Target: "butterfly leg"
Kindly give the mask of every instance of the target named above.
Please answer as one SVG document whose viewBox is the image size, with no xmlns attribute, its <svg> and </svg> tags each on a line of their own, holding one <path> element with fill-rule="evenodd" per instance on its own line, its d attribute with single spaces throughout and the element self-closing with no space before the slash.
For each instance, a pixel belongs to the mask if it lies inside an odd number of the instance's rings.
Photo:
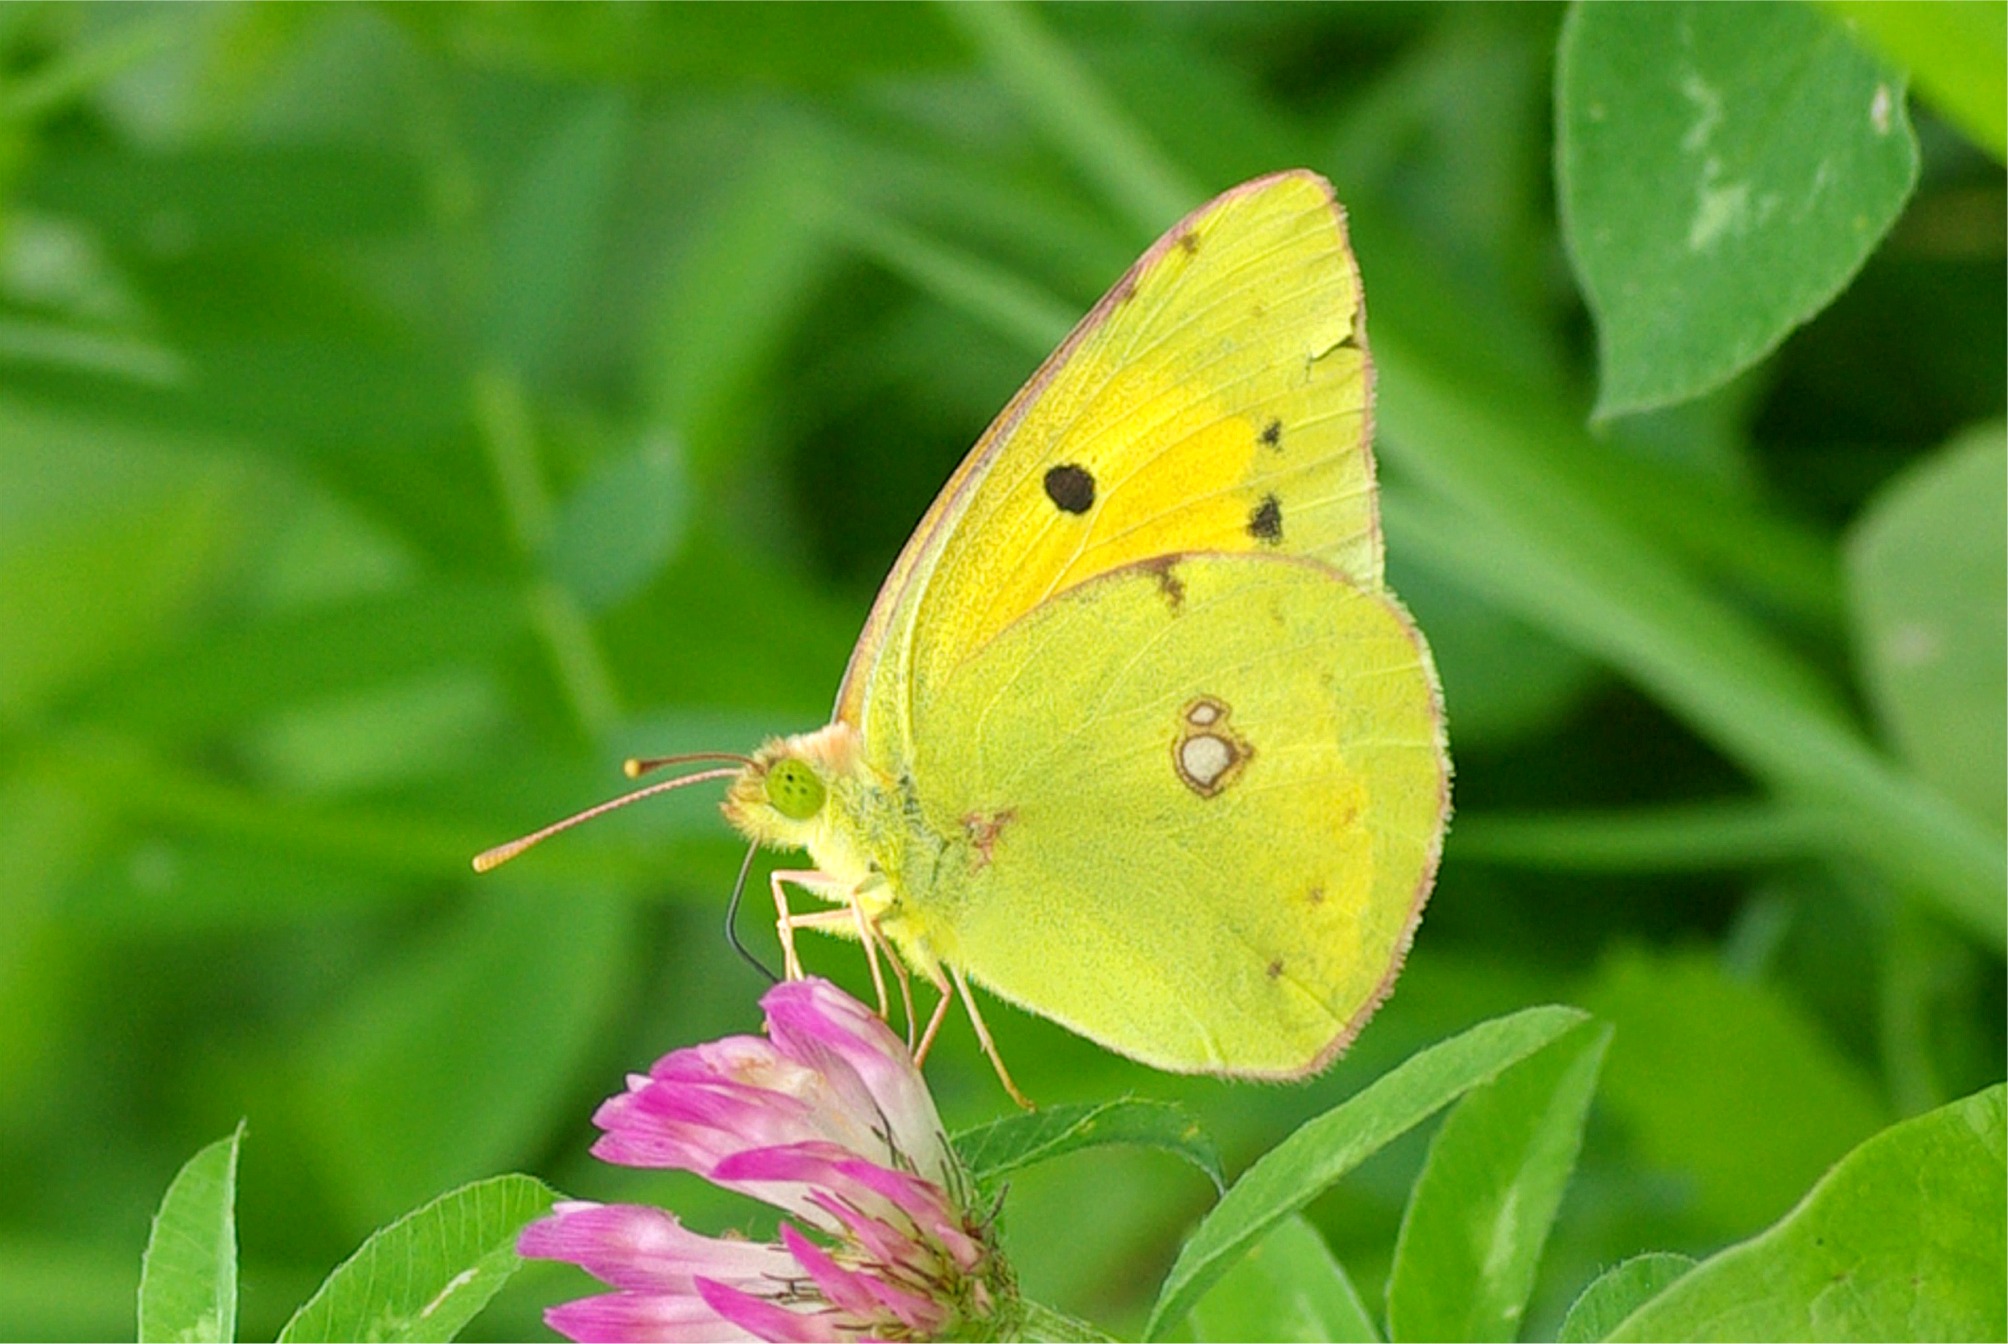
<svg viewBox="0 0 2008 1344">
<path fill-rule="evenodd" d="M 809 912 L 801 915 L 789 914 L 784 916 L 784 941 L 791 943 L 793 931 L 805 929 L 836 934 L 856 934 L 863 938 L 878 997 L 878 1012 L 882 1020 L 889 1019 L 890 1003 L 878 958 L 878 937 L 868 924 L 860 934 L 851 910 L 835 909 Z M 792 964 L 789 979 L 801 979 L 804 974 L 798 960 Z"/>
<path fill-rule="evenodd" d="M 907 1045 L 910 1054 L 916 1053 L 915 1031 L 916 1027 L 915 1008 L 910 975 L 901 956 L 894 950 L 888 949 L 888 959 L 898 984 L 905 1014 Z M 916 1063 L 923 1056 L 916 1054 Z"/>
<path fill-rule="evenodd" d="M 948 970 L 966 1008 L 979 1041 L 1006 1091 L 1019 1106 L 1027 1110 L 1034 1109 L 1032 1103 L 1020 1092 L 1008 1072 L 998 1052 L 965 978 L 957 967 L 950 965 Z"/>
<path fill-rule="evenodd" d="M 881 1019 L 889 1022 L 889 1006 L 878 958 L 882 950 L 898 982 L 906 1023 L 907 1044 L 910 1052 L 914 1049 L 915 1010 L 910 976 L 903 956 L 890 944 L 876 916 L 864 913 L 862 896 L 882 884 L 882 878 L 871 877 L 846 899 L 854 912 L 857 933 L 867 950 L 872 976 L 878 993 Z"/>
<path fill-rule="evenodd" d="M 928 1053 L 953 1001 L 952 988 L 943 977 L 934 981 L 940 995 L 926 1028 L 913 1052 L 917 1067 L 923 1063 Z"/>
<path fill-rule="evenodd" d="M 783 949 L 785 979 L 796 980 L 803 978 L 804 973 L 794 942 L 793 934 L 796 928 L 816 927 L 816 915 L 796 916 L 791 912 L 783 884 L 793 884 L 825 900 L 849 904 L 847 892 L 822 872 L 814 870 L 777 870 L 770 874 L 769 882 L 777 913 L 777 929 Z M 817 912 L 823 914 L 841 912 Z"/>
<path fill-rule="evenodd" d="M 877 997 L 880 1018 L 889 1018 L 890 1002 L 879 955 L 884 939 L 848 888 L 815 870 L 784 870 L 773 873 L 770 882 L 777 908 L 777 924 L 784 950 L 784 971 L 788 979 L 803 979 L 804 972 L 792 936 L 798 928 L 835 932 L 849 925 L 864 946 Z M 783 882 L 799 886 L 822 899 L 837 903 L 843 908 L 795 914 L 788 907 Z M 894 958 L 911 1017 L 911 998 L 904 979 L 904 967 Z"/>
<path fill-rule="evenodd" d="M 859 901 L 853 897 L 847 903 L 854 920 L 857 934 L 867 953 L 867 960 L 878 1001 L 879 1017 L 884 1021 L 889 1015 L 889 1000 L 880 960 L 880 936 L 875 926 L 865 915 Z"/>
</svg>

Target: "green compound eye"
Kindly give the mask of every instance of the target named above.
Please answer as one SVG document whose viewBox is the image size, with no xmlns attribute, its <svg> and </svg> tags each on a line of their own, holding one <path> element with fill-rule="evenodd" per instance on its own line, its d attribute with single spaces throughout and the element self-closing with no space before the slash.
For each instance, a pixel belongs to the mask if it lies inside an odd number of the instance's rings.
<svg viewBox="0 0 2008 1344">
<path fill-rule="evenodd" d="M 783 816 L 793 820 L 807 820 L 820 810 L 826 798 L 826 789 L 812 768 L 798 759 L 789 758 L 776 763 L 768 772 L 765 783 L 768 800 Z"/>
</svg>

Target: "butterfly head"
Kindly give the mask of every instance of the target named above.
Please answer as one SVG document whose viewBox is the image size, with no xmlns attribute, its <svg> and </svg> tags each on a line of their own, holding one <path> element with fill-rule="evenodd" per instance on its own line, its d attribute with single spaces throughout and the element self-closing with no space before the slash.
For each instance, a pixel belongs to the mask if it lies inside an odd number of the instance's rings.
<svg viewBox="0 0 2008 1344">
<path fill-rule="evenodd" d="M 832 793 L 856 768 L 858 756 L 856 731 L 841 722 L 812 733 L 772 740 L 762 747 L 732 781 L 722 807 L 730 823 L 750 838 L 773 847 L 809 848 L 829 827 Z"/>
</svg>

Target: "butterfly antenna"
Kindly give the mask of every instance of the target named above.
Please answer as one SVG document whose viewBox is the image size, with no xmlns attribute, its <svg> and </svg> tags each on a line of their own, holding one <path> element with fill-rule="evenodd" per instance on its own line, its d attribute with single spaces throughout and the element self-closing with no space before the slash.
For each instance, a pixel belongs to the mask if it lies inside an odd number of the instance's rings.
<svg viewBox="0 0 2008 1344">
<path fill-rule="evenodd" d="M 771 983 L 779 984 L 782 978 L 774 972 L 745 945 L 737 933 L 736 920 L 742 897 L 759 846 L 757 841 L 750 845 L 734 886 L 726 913 L 725 932 L 729 944 L 738 955 Z"/>
<path fill-rule="evenodd" d="M 720 761 L 731 762 L 743 767 L 753 766 L 751 758 L 735 753 L 699 752 L 651 758 L 628 758 L 623 765 L 623 773 L 629 778 L 633 779 L 667 766 L 697 762 Z"/>
<path fill-rule="evenodd" d="M 474 858 L 471 864 L 477 873 L 486 873 L 546 839 L 614 810 L 655 795 L 685 786 L 737 776 L 740 766 L 705 771 L 654 784 L 618 797 L 558 821 L 520 838 L 485 851 Z M 723 759 L 743 760 L 736 756 Z M 706 757 L 702 759 L 721 759 L 717 757 Z"/>
</svg>

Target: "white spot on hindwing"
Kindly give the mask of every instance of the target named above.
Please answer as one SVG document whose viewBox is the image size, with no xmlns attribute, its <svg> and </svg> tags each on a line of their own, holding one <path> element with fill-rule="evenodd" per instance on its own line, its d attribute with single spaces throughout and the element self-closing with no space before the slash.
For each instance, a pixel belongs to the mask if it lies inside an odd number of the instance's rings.
<svg viewBox="0 0 2008 1344">
<path fill-rule="evenodd" d="M 1203 799 L 1216 796 L 1237 778 L 1254 753 L 1252 746 L 1229 726 L 1231 707 L 1214 696 L 1201 696 L 1185 705 L 1172 746 L 1172 762 L 1176 773 L 1185 786 Z"/>
<path fill-rule="evenodd" d="M 1212 790 L 1219 780 L 1234 763 L 1235 755 L 1233 747 L 1224 739 L 1210 735 L 1196 735 L 1185 739 L 1180 746 L 1179 753 L 1181 770 L 1189 782 L 1204 790 Z"/>
</svg>

